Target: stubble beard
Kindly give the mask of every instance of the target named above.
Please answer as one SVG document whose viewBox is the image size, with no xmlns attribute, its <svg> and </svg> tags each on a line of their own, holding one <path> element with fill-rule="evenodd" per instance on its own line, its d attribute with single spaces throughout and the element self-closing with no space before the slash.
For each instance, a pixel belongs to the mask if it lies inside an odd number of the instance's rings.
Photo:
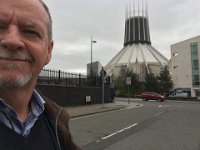
<svg viewBox="0 0 200 150">
<path fill-rule="evenodd" d="M 12 72 L 20 71 L 21 70 L 21 66 L 20 66 L 13 64 L 12 65 L 8 65 L 7 67 L 8 69 L 11 73 L 10 77 L 6 77 L 0 74 L 0 88 L 21 88 L 28 84 L 32 78 L 32 74 L 30 73 L 24 74 L 26 75 L 16 76 L 12 76 Z"/>
<path fill-rule="evenodd" d="M 31 80 L 33 76 L 31 72 L 29 73 L 23 74 L 23 66 L 15 64 L 7 64 L 7 65 L 3 67 L 5 71 L 7 71 L 11 73 L 7 76 L 4 75 L 0 73 L 0 88 L 21 88 L 28 84 Z M 33 57 L 28 54 L 26 54 L 20 51 L 14 52 L 7 49 L 1 49 L 0 54 L 0 58 L 5 59 L 5 58 L 10 59 L 17 59 L 26 61 L 32 63 L 34 61 Z M 21 72 L 22 75 L 16 75 L 18 76 L 12 75 L 16 73 L 16 72 L 18 72 L 17 74 Z"/>
</svg>

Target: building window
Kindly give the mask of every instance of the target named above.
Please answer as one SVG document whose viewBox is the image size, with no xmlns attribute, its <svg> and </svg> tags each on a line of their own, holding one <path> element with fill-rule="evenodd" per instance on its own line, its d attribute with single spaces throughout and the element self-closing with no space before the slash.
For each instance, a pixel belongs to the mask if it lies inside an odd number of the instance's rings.
<svg viewBox="0 0 200 150">
<path fill-rule="evenodd" d="M 196 96 L 199 97 L 200 95 L 200 91 L 196 91 Z"/>
<path fill-rule="evenodd" d="M 199 70 L 199 61 L 197 60 L 192 60 L 192 69 L 195 70 Z"/>
<path fill-rule="evenodd" d="M 193 87 L 199 87 L 200 85 L 199 70 L 199 66 L 198 51 L 198 44 L 196 43 L 192 43 L 190 47 L 191 49 L 191 56 L 192 72 L 192 77 Z"/>
<path fill-rule="evenodd" d="M 193 78 L 193 86 L 198 86 L 199 84 L 199 75 L 194 75 Z"/>
</svg>

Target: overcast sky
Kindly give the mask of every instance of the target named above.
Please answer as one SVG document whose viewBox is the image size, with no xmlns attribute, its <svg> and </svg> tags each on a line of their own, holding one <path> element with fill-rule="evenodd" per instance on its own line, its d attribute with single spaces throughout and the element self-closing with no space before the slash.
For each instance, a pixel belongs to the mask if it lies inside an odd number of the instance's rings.
<svg viewBox="0 0 200 150">
<path fill-rule="evenodd" d="M 86 73 L 86 67 L 87 63 L 90 63 L 91 39 L 91 34 L 94 40 L 98 41 L 93 46 L 93 61 L 99 61 L 104 66 L 123 48 L 125 17 L 125 7 L 129 1 L 125 0 L 45 0 L 45 1 L 49 8 L 53 19 L 53 30 L 54 42 L 53 57 L 51 63 L 45 67 L 51 69 L 58 69 L 69 72 Z M 200 0 L 147 0 L 148 4 L 148 8 L 150 32 L 152 46 L 162 53 L 165 56 L 170 60 L 170 45 L 187 39 L 193 37 L 200 35 Z M 135 0 L 136 4 L 139 0 Z"/>
</svg>

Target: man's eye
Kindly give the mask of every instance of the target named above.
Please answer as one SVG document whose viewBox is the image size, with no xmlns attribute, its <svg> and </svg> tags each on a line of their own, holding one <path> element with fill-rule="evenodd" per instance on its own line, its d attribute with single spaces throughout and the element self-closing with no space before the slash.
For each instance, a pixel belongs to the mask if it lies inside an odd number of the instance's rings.
<svg viewBox="0 0 200 150">
<path fill-rule="evenodd" d="M 2 24 L 0 24 L 0 30 L 5 30 L 6 28 L 6 26 Z"/>
<path fill-rule="evenodd" d="M 41 37 L 40 33 L 36 32 L 38 31 L 32 30 L 24 30 L 24 34 L 25 33 L 29 35 L 34 36 Z"/>
</svg>

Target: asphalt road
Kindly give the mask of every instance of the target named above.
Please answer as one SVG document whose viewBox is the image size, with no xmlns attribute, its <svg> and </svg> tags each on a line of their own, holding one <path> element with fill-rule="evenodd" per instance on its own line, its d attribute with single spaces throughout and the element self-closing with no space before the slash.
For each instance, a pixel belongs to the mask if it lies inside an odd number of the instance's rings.
<svg viewBox="0 0 200 150">
<path fill-rule="evenodd" d="M 136 108 L 131 108 L 109 112 L 88 116 L 77 118 L 71 120 L 70 125 L 71 131 L 75 141 L 81 145 L 84 150 L 200 150 L 200 102 L 175 102 L 167 101 L 163 102 L 151 101 L 131 100 L 130 107 L 132 103 L 141 103 L 145 106 Z M 117 99 L 122 103 L 127 104 L 127 99 Z"/>
</svg>

